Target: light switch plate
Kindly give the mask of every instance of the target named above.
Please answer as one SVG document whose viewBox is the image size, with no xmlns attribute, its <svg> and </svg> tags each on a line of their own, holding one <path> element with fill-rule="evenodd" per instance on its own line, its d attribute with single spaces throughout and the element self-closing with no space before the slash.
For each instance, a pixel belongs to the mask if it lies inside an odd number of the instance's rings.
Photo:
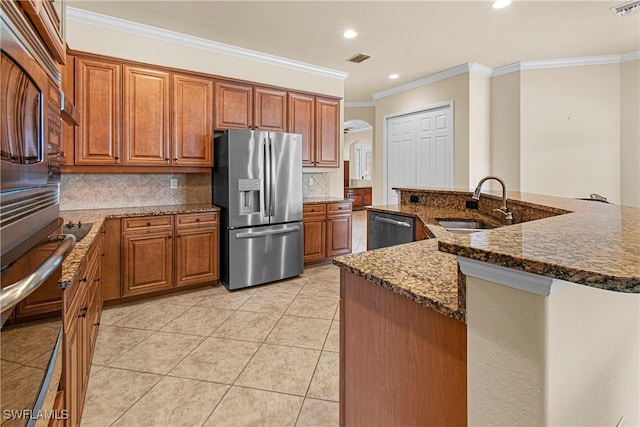
<svg viewBox="0 0 640 427">
<path fill-rule="evenodd" d="M 172 178 L 171 180 L 170 178 L 170 189 L 177 189 L 178 185 L 177 184 L 177 180 L 176 178 Z"/>
</svg>

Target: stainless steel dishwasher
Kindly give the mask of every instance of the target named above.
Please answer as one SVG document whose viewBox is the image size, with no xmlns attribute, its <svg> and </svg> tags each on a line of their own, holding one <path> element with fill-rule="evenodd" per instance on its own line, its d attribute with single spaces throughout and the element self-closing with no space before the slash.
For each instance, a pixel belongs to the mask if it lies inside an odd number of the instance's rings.
<svg viewBox="0 0 640 427">
<path fill-rule="evenodd" d="M 368 236 L 368 250 L 391 246 L 415 241 L 415 218 L 392 214 L 379 212 L 369 211 Z"/>
</svg>

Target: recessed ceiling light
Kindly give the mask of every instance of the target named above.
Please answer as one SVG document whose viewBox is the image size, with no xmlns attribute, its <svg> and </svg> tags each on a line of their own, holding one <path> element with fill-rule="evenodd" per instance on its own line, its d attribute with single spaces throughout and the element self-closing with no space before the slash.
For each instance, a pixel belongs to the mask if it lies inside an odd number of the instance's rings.
<svg viewBox="0 0 640 427">
<path fill-rule="evenodd" d="M 357 32 L 353 30 L 350 29 L 343 32 L 343 37 L 349 39 L 355 38 L 357 36 Z"/>
<path fill-rule="evenodd" d="M 389 79 L 395 79 L 399 78 L 399 75 L 397 74 L 390 74 L 389 77 Z"/>
<path fill-rule="evenodd" d="M 492 8 L 497 9 L 501 9 L 506 7 L 510 5 L 512 1 L 513 0 L 495 0 L 492 4 Z"/>
</svg>

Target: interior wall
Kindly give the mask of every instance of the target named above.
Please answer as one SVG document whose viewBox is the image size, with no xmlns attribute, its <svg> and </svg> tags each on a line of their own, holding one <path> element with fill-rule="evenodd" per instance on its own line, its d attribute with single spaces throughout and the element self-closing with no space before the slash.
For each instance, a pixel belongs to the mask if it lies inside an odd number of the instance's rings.
<svg viewBox="0 0 640 427">
<path fill-rule="evenodd" d="M 520 71 L 492 78 L 491 82 L 490 119 L 491 124 L 490 137 L 490 154 L 491 174 L 503 178 L 508 190 L 520 191 L 520 185 Z"/>
<path fill-rule="evenodd" d="M 343 98 L 344 94 L 344 80 L 285 67 L 268 64 L 179 44 L 69 20 L 66 27 L 66 40 L 70 49 L 112 56 L 129 60 L 246 80 L 253 82 L 318 93 Z M 339 168 L 327 168 L 321 169 L 305 168 L 303 172 L 312 173 L 320 172 L 327 173 L 329 196 L 343 197 L 343 164 L 340 158 Z M 341 101 L 340 127 L 344 121 L 344 105 Z M 340 132 L 340 154 L 343 140 Z"/>
<path fill-rule="evenodd" d="M 620 203 L 629 206 L 640 207 L 640 79 L 640 59 L 620 64 Z"/>
<path fill-rule="evenodd" d="M 376 100 L 375 117 L 374 143 L 373 148 L 374 155 L 373 180 L 373 204 L 384 204 L 383 169 L 384 171 L 383 156 L 377 153 L 383 153 L 384 128 L 383 124 L 385 115 L 426 108 L 432 105 L 453 100 L 454 136 L 454 187 L 467 189 L 469 185 L 469 73 L 462 74 Z"/>
<path fill-rule="evenodd" d="M 477 73 L 469 73 L 469 176 L 468 188 L 475 188 L 480 179 L 490 174 L 491 166 L 491 78 Z"/>
<path fill-rule="evenodd" d="M 521 72 L 521 191 L 567 197 L 587 197 L 591 193 L 601 194 L 617 205 L 620 200 L 620 74 L 618 64 L 532 70 Z"/>
</svg>

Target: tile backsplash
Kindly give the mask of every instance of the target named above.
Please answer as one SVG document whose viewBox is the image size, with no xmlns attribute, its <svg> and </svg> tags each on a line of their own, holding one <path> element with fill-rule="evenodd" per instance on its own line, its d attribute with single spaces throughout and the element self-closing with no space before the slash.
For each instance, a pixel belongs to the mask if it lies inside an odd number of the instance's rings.
<svg viewBox="0 0 640 427">
<path fill-rule="evenodd" d="M 211 203 L 211 175 L 207 173 L 200 174 L 62 174 L 61 179 L 60 210 L 92 209 L 165 205 L 201 203 Z M 177 179 L 177 189 L 170 189 L 170 179 Z"/>
<path fill-rule="evenodd" d="M 62 210 L 93 209 L 203 203 L 211 203 L 211 174 L 62 174 L 61 179 L 60 205 Z M 303 173 L 303 197 L 315 197 L 328 195 L 330 188 L 327 173 Z M 170 189 L 170 179 L 177 179 L 177 189 Z"/>
<path fill-rule="evenodd" d="M 303 197 L 312 197 L 325 196 L 329 195 L 330 186 L 328 177 L 326 173 L 303 173 Z"/>
</svg>

